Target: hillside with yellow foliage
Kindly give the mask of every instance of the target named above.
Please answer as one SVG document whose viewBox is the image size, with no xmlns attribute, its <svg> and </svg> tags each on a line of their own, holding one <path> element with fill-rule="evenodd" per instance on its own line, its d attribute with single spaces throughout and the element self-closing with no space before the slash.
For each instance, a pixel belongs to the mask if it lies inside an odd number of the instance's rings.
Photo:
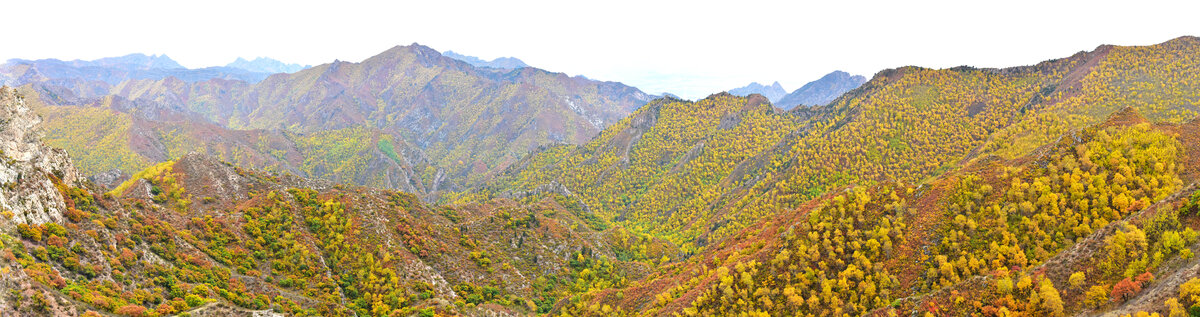
<svg viewBox="0 0 1200 317">
<path fill-rule="evenodd" d="M 678 273 L 643 280 L 640 287 L 592 293 L 566 311 L 588 314 L 605 311 L 647 314 L 670 312 L 705 315 L 760 311 L 770 316 L 797 311 L 817 314 L 861 314 L 887 307 L 926 309 L 918 306 L 895 306 L 898 299 L 951 289 L 974 276 L 993 276 L 1004 270 L 1017 279 L 1034 273 L 1021 271 L 1045 262 L 1070 246 L 1145 209 L 1190 194 L 1192 178 L 1177 175 L 1197 168 L 1177 140 L 1197 115 L 1200 39 L 1186 37 L 1147 47 L 1102 46 L 1095 51 L 1029 66 L 1004 69 L 955 68 L 938 70 L 909 67 L 881 72 L 867 83 L 825 107 L 806 108 L 762 118 L 756 127 L 780 126 L 784 131 L 762 130 L 763 137 L 738 136 L 738 143 L 757 152 L 730 155 L 708 149 L 723 123 L 699 109 L 733 109 L 755 102 L 719 94 L 672 110 L 694 124 L 684 130 L 646 114 L 673 101 L 658 100 L 580 147 L 555 147 L 533 155 L 491 187 L 450 197 L 447 201 L 459 203 L 497 197 L 563 195 L 586 204 L 603 221 L 678 243 L 689 260 L 669 267 Z M 1103 287 L 1158 269 L 1167 256 L 1187 248 L 1174 247 L 1142 261 L 1120 260 L 1106 273 L 1084 273 Z M 723 164 L 703 166 L 707 174 L 674 180 L 698 158 L 708 155 L 732 157 Z M 1194 245 L 1193 228 L 1177 224 L 1163 227 L 1175 245 Z M 1011 302 L 978 304 L 989 309 L 1046 313 L 1045 307 L 1009 305 L 1033 299 L 1010 297 Z M 661 301 L 657 306 L 625 300 L 628 292 L 651 292 Z M 1037 283 L 1019 290 L 1062 288 L 1061 281 L 1034 278 Z M 791 229 L 763 234 L 764 222 Z M 1111 118 L 1122 128 L 1093 127 Z M 753 118 L 753 110 L 720 116 Z M 1160 127 L 1128 123 L 1130 115 Z M 741 261 L 730 261 L 755 254 L 771 254 Z M 782 218 L 795 212 L 806 220 Z M 544 190 L 548 184 L 564 187 L 557 191 Z"/>
</svg>

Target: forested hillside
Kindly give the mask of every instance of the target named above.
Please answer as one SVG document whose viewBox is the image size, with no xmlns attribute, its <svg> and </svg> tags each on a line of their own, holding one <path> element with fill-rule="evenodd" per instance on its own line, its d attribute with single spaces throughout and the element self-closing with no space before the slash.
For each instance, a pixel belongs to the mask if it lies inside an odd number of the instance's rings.
<svg viewBox="0 0 1200 317">
<path fill-rule="evenodd" d="M 720 218 L 710 212 L 722 192 L 743 189 L 765 177 L 750 172 L 760 168 L 758 153 L 768 152 L 792 131 L 799 129 L 799 116 L 776 111 L 763 96 L 756 95 L 746 98 L 721 93 L 696 102 L 667 99 L 656 100 L 602 133 L 595 139 L 580 147 L 562 146 L 551 148 L 529 157 L 489 189 L 462 196 L 459 201 L 496 196 L 538 198 L 536 188 L 552 183 L 565 187 L 597 216 L 605 221 L 615 221 L 643 231 L 666 237 L 690 250 L 696 250 L 696 238 L 706 235 L 703 229 Z"/>
<path fill-rule="evenodd" d="M 592 226 L 576 203 L 549 199 L 528 204 L 499 200 L 471 206 L 446 207 L 426 205 L 410 194 L 245 170 L 195 152 L 148 168 L 108 192 L 81 179 L 63 151 L 46 147 L 36 136 L 41 133 L 38 118 L 12 88 L 0 89 L 0 148 L 6 156 L 0 163 L 0 256 L 1 283 L 7 291 L 0 299 L 0 313 L 7 315 L 253 315 L 267 310 L 288 315 L 530 314 L 551 312 L 559 299 L 590 290 L 621 286 L 649 272 L 660 259 L 679 256 L 665 241 L 618 230 Z"/>
<path fill-rule="evenodd" d="M 657 107 L 649 106 L 606 131 L 587 145 L 551 149 L 527 159 L 532 163 L 512 170 L 507 180 L 483 192 L 527 191 L 552 181 L 560 183 L 609 220 L 650 231 L 680 233 L 675 241 L 682 244 L 700 244 L 720 239 L 782 209 L 791 209 L 831 189 L 850 184 L 872 184 L 883 181 L 917 184 L 931 177 L 955 169 L 959 164 L 995 153 L 1007 158 L 1028 154 L 1038 143 L 1008 137 L 1018 131 L 1046 131 L 1065 124 L 1043 121 L 1064 107 L 1061 103 L 1088 98 L 1086 91 L 1098 92 L 1098 88 L 1072 93 L 1074 99 L 1061 99 L 1079 85 L 1099 85 L 1096 80 L 1117 69 L 1116 63 L 1098 63 L 1115 51 L 1139 51 L 1145 69 L 1179 67 L 1175 72 L 1157 72 L 1166 77 L 1134 87 L 1113 83 L 1113 89 L 1129 89 L 1125 95 L 1143 94 L 1170 104 L 1187 102 L 1187 106 L 1169 107 L 1153 103 L 1129 104 L 1156 121 L 1196 114 L 1191 109 L 1200 98 L 1195 87 L 1164 92 L 1157 85 L 1186 83 L 1199 74 L 1194 68 L 1176 66 L 1190 61 L 1200 43 L 1194 38 L 1182 38 L 1150 48 L 1106 48 L 1032 66 L 1003 69 L 960 68 L 939 70 L 910 67 L 880 72 L 869 82 L 827 106 L 797 110 L 789 115 L 771 114 L 767 111 L 738 111 L 725 121 L 694 114 L 714 103 L 748 104 L 748 100 L 736 100 L 717 95 L 669 113 L 685 118 L 665 121 L 649 115 Z M 695 136 L 732 122 L 745 122 L 749 132 L 768 135 L 764 138 L 737 136 L 732 157 L 723 157 L 721 146 L 701 143 Z M 1117 110 L 1107 104 L 1084 103 L 1069 109 L 1096 117 L 1077 117 L 1063 132 L 1091 125 Z M 689 195 L 669 194 L 670 199 L 655 200 L 649 186 L 628 184 L 632 182 L 667 182 L 667 174 L 678 179 L 671 185 L 704 197 L 688 204 Z M 718 157 L 719 167 L 698 168 L 712 175 L 681 175 L 680 164 L 699 164 L 691 159 L 707 155 Z M 760 112 L 779 123 L 753 121 Z M 657 137 L 643 137 L 641 130 L 662 133 Z M 659 138 L 673 141 L 665 146 L 654 142 Z M 736 166 L 745 172 L 728 173 Z M 690 128 L 670 128 L 681 123 Z"/>
<path fill-rule="evenodd" d="M 784 124 L 756 123 L 767 138 L 741 136 L 735 144 L 745 147 L 715 165 L 700 165 L 700 157 L 726 155 L 711 141 L 722 133 L 706 134 L 737 120 L 717 120 L 704 116 L 700 109 L 726 109 L 709 104 L 751 105 L 755 101 L 718 94 L 670 113 L 685 119 L 669 121 L 647 115 L 671 100 L 656 101 L 583 146 L 551 148 L 528 158 L 492 186 L 453 197 L 455 202 L 484 201 L 490 197 L 538 197 L 563 193 L 586 204 L 603 220 L 678 243 L 690 260 L 672 267 L 678 273 L 645 279 L 643 286 L 598 293 L 574 306 L 576 312 L 596 312 L 605 304 L 633 313 L 675 312 L 706 315 L 759 310 L 771 314 L 796 311 L 818 314 L 859 314 L 891 306 L 896 299 L 937 293 L 971 277 L 994 275 L 1000 266 L 1022 275 L 1082 239 L 1153 205 L 1159 206 L 1189 195 L 1191 177 L 1177 178 L 1180 170 L 1195 170 L 1178 140 L 1194 141 L 1187 133 L 1197 113 L 1197 38 L 1186 37 L 1150 47 L 1101 47 L 1096 50 L 1031 66 L 1002 69 L 959 68 L 938 70 L 909 67 L 885 71 L 829 105 L 766 116 Z M 784 233 L 761 234 L 764 223 L 776 223 L 810 238 L 773 249 L 761 249 Z M 1158 262 L 1095 274 L 1097 287 L 1112 287 L 1122 274 L 1156 273 Z M 965 193 L 954 197 L 975 197 L 975 208 L 987 201 L 996 201 L 991 209 L 964 209 L 961 198 L 925 197 L 923 192 L 936 189 L 940 195 L 956 186 L 962 190 L 986 190 L 990 193 Z M 1093 127 L 1123 109 L 1158 126 L 1139 125 L 1117 120 L 1123 128 Z M 728 260 L 755 254 L 778 254 L 785 248 L 809 257 L 732 262 Z M 1038 307 L 981 302 L 976 308 L 1036 311 Z M 621 299 L 628 292 L 661 296 L 657 305 Z M 1079 185 L 1057 183 L 1064 177 L 1045 171 L 1072 170 Z M 1099 201 L 1081 202 L 1067 191 L 1088 192 Z M 751 118 L 760 111 L 749 110 L 715 116 Z M 723 282 L 704 293 L 691 291 L 714 280 Z M 937 213 L 912 215 L 910 209 L 920 197 L 920 211 Z M 671 128 L 675 121 L 695 122 L 689 129 Z M 804 273 L 804 279 L 779 281 L 780 276 Z M 542 190 L 548 184 L 562 185 L 563 190 L 552 193 Z M 1183 225 L 1167 226 L 1186 239 Z M 934 250 L 941 253 L 912 255 L 913 250 Z M 801 215 L 809 220 L 804 228 L 793 218 Z M 944 222 L 961 226 L 953 229 L 934 227 Z M 705 173 L 687 175 L 692 164 Z M 919 306 L 894 306 L 901 309 L 927 309 Z M 718 272 L 728 270 L 729 284 Z M 1007 195 L 987 196 L 1005 189 Z M 982 199 L 1001 196 L 1008 201 Z"/>
<path fill-rule="evenodd" d="M 566 310 L 575 315 L 601 315 L 599 308 L 638 314 L 726 315 L 744 312 L 764 316 L 796 313 L 821 315 L 868 314 L 1001 315 L 1005 314 L 1058 315 L 1080 312 L 1180 311 L 1193 304 L 1186 282 L 1198 276 L 1187 268 L 1195 266 L 1197 196 L 1195 157 L 1184 154 L 1197 150 L 1197 120 L 1183 125 L 1146 123 L 1131 109 L 1103 125 L 1085 129 L 1028 157 L 1011 161 L 995 158 L 977 161 L 917 186 L 890 182 L 841 188 L 786 212 L 759 221 L 717 246 L 672 266 L 632 287 L 591 293 Z M 654 302 L 636 300 L 654 295 Z"/>
</svg>

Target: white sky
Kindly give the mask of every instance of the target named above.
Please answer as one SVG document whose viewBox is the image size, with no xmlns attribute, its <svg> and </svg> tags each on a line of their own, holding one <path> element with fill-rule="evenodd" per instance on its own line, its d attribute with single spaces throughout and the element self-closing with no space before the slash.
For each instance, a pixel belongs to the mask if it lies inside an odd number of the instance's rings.
<svg viewBox="0 0 1200 317">
<path fill-rule="evenodd" d="M 538 68 L 635 85 L 648 93 L 672 92 L 687 98 L 697 98 L 757 81 L 767 84 L 777 80 L 789 91 L 836 69 L 869 76 L 882 69 L 910 65 L 940 68 L 962 65 L 993 67 L 1024 65 L 1092 49 L 1101 44 L 1148 45 L 1184 35 L 1200 35 L 1200 1 L 1132 1 L 1126 2 L 1025 0 L 983 1 L 659 1 L 639 0 L 469 1 L 437 0 L 380 2 L 349 0 L 315 2 L 238 0 L 170 1 L 90 1 L 24 0 L 4 2 L 0 9 L 0 29 L 5 31 L 0 60 L 15 58 L 91 59 L 132 53 L 165 54 L 189 68 L 224 65 L 239 57 L 267 56 L 287 62 L 317 65 L 338 59 L 357 62 L 394 46 L 418 42 L 441 51 L 450 50 L 487 59 L 513 55 Z"/>
</svg>

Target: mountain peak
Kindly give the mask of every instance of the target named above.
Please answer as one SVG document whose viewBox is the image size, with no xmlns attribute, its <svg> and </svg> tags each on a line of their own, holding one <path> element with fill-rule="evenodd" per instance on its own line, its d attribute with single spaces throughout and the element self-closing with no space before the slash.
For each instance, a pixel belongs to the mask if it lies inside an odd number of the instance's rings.
<svg viewBox="0 0 1200 317">
<path fill-rule="evenodd" d="M 822 77 L 822 79 L 827 78 L 848 78 L 853 76 L 844 71 L 838 70 L 836 70 Z"/>
<path fill-rule="evenodd" d="M 866 82 L 866 78 L 860 75 L 852 75 L 843 71 L 837 70 L 823 76 L 817 80 L 806 84 L 800 88 L 785 96 L 778 100 L 775 105 L 785 110 L 789 110 L 799 105 L 823 105 L 827 104 L 848 91 L 856 88 Z"/>
<path fill-rule="evenodd" d="M 415 42 L 409 45 L 397 45 L 385 51 L 370 57 L 362 61 L 363 64 L 379 64 L 377 63 L 390 64 L 405 59 L 410 56 L 414 57 L 424 65 L 445 64 L 445 62 L 441 60 L 444 56 L 438 51 L 430 47 Z"/>
<path fill-rule="evenodd" d="M 406 54 L 411 54 L 428 55 L 432 54 L 441 55 L 441 53 L 430 47 L 415 42 L 408 45 L 397 45 L 371 58 L 382 56 L 398 56 Z"/>
<path fill-rule="evenodd" d="M 431 47 L 414 42 L 409 45 L 405 46 L 400 46 L 404 49 L 411 51 L 425 53 L 436 53 L 441 56 L 441 53 Z"/>
<path fill-rule="evenodd" d="M 743 87 L 729 90 L 728 92 L 733 95 L 744 97 L 754 94 L 759 94 L 767 98 L 773 103 L 778 101 L 788 93 L 776 80 L 774 83 L 768 86 L 755 82 Z"/>
</svg>

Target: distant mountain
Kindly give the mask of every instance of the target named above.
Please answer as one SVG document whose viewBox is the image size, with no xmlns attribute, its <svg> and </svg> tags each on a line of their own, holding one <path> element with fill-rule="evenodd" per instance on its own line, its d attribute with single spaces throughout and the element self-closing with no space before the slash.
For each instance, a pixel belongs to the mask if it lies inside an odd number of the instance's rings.
<svg viewBox="0 0 1200 317">
<path fill-rule="evenodd" d="M 249 61 L 240 57 L 233 62 L 224 67 L 241 69 L 252 72 L 275 74 L 273 73 L 293 73 L 311 67 L 310 65 L 288 64 L 274 59 L 263 57 L 259 57 Z"/>
<path fill-rule="evenodd" d="M 866 82 L 866 78 L 860 75 L 851 75 L 842 71 L 834 71 L 815 81 L 806 84 L 800 88 L 781 98 L 775 105 L 780 108 L 785 110 L 789 110 L 799 105 L 819 106 L 828 104 L 846 92 L 860 86 Z"/>
<path fill-rule="evenodd" d="M 484 67 L 504 69 L 513 69 L 525 67 L 529 67 L 530 66 L 519 59 L 512 57 L 501 57 L 488 61 L 472 56 L 464 55 L 450 51 L 444 51 L 442 55 L 465 62 L 477 67 Z"/>
<path fill-rule="evenodd" d="M 197 150 L 246 167 L 285 171 L 302 176 L 409 191 L 421 196 L 490 178 L 530 151 L 549 144 L 581 144 L 654 97 L 635 88 L 614 82 L 600 82 L 529 67 L 511 70 L 478 67 L 444 56 L 429 47 L 414 45 L 396 47 L 359 63 L 337 62 L 317 66 L 289 74 L 277 74 L 257 83 L 220 79 L 192 82 L 175 78 L 128 80 L 115 85 L 82 80 L 64 81 L 34 81 L 21 88 L 34 100 L 51 106 L 64 105 L 46 111 L 49 142 L 75 155 L 88 175 L 116 168 L 131 174 L 144 167 Z M 113 136 L 89 134 L 82 131 L 105 131 Z M 131 155 L 102 155 L 98 153 L 135 153 Z"/>
<path fill-rule="evenodd" d="M 765 86 L 756 82 L 754 82 L 746 86 L 727 91 L 732 95 L 744 97 L 755 93 L 760 94 L 768 98 L 773 103 L 777 102 L 787 94 L 787 91 L 777 82 L 775 82 L 771 85 Z"/>
<path fill-rule="evenodd" d="M 374 127 L 404 139 L 422 149 L 452 182 L 486 178 L 537 147 L 554 143 L 580 144 L 595 136 L 599 131 L 649 101 L 651 97 L 635 88 L 618 83 L 595 81 L 528 67 L 502 72 L 483 69 L 445 56 L 428 47 L 416 44 L 396 47 L 358 63 L 342 62 L 321 65 L 295 73 L 273 76 L 236 96 L 233 103 L 208 105 L 185 101 L 179 103 L 196 112 L 215 111 L 208 114 L 210 119 L 236 129 L 282 129 L 298 133 L 309 133 L 358 127 Z M 205 92 L 185 99 L 201 100 L 213 97 Z"/>
<path fill-rule="evenodd" d="M 130 70 L 169 69 L 185 68 L 184 67 L 165 55 L 148 55 L 136 53 L 123 56 L 103 58 L 91 61 L 76 60 L 69 62 L 77 67 L 118 67 Z"/>
<path fill-rule="evenodd" d="M 214 78 L 258 82 L 272 73 L 248 71 L 240 68 L 222 67 L 212 67 L 197 69 L 185 68 L 165 55 L 130 54 L 125 56 L 98 59 L 93 61 L 45 59 L 34 60 L 12 59 L 0 66 L 0 83 L 15 86 L 39 82 L 46 82 L 65 87 L 77 87 L 86 83 L 91 89 L 105 90 L 107 86 L 117 85 L 128 80 L 156 80 L 174 77 L 187 82 L 195 82 L 209 80 Z M 81 90 L 76 92 L 85 95 L 92 95 Z"/>
</svg>

